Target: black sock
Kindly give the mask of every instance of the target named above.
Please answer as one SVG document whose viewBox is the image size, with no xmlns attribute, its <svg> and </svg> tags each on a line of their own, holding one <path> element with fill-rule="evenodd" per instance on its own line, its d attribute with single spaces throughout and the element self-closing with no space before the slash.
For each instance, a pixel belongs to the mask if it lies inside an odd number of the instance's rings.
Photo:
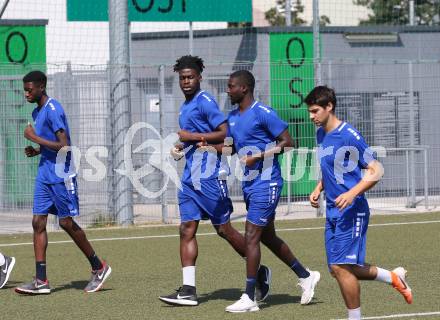
<svg viewBox="0 0 440 320">
<path fill-rule="evenodd" d="M 252 301 L 254 300 L 255 296 L 256 278 L 247 278 L 246 281 L 246 290 L 245 292 L 249 297 Z"/>
<path fill-rule="evenodd" d="M 310 276 L 310 275 L 309 271 L 306 270 L 296 258 L 291 264 L 291 268 L 299 278 L 306 278 Z"/>
<path fill-rule="evenodd" d="M 46 261 L 37 261 L 36 264 L 36 277 L 38 280 L 45 281 L 47 280 L 46 269 Z"/>
<path fill-rule="evenodd" d="M 91 265 L 92 269 L 92 270 L 97 271 L 95 270 L 100 270 L 104 267 L 103 266 L 101 261 L 95 253 L 94 251 L 92 255 L 88 257 L 88 259 Z"/>
</svg>

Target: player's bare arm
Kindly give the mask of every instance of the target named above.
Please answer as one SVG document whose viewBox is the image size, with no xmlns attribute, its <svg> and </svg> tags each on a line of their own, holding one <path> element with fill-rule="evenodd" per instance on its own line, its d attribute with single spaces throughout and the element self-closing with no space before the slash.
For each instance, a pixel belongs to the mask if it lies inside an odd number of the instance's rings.
<svg viewBox="0 0 440 320">
<path fill-rule="evenodd" d="M 29 140 L 35 143 L 40 145 L 51 149 L 57 151 L 66 146 L 68 146 L 68 139 L 66 134 L 64 130 L 61 129 L 56 132 L 57 141 L 50 141 L 42 138 L 36 134 L 34 129 L 30 123 L 29 123 L 26 127 L 24 131 L 24 137 Z"/>
<path fill-rule="evenodd" d="M 292 148 L 294 145 L 293 141 L 287 129 L 286 128 L 276 139 L 276 146 L 273 148 L 258 154 L 244 156 L 239 160 L 247 166 L 253 166 L 259 161 L 267 157 L 271 157 L 276 154 L 280 154 L 286 151 L 286 148 Z"/>
<path fill-rule="evenodd" d="M 227 126 L 226 122 L 221 124 L 212 132 L 206 133 L 201 133 L 191 132 L 184 130 L 180 130 L 178 133 L 181 142 L 198 142 L 202 141 L 202 137 L 208 143 L 214 144 L 223 142 L 226 136 L 227 132 Z"/>
<path fill-rule="evenodd" d="M 342 210 L 351 205 L 357 196 L 364 193 L 374 187 L 381 178 L 384 172 L 382 164 L 376 160 L 372 160 L 368 165 L 365 171 L 364 177 L 354 187 L 348 191 L 342 194 L 336 198 L 335 203 L 338 209 Z"/>
<path fill-rule="evenodd" d="M 231 156 L 236 153 L 236 151 L 232 142 L 232 138 L 226 138 L 222 143 L 214 144 L 208 144 L 204 138 L 202 138 L 202 140 L 196 144 L 197 148 L 203 149 L 208 151 L 211 152 L 216 152 L 223 155 L 227 156 Z"/>
</svg>

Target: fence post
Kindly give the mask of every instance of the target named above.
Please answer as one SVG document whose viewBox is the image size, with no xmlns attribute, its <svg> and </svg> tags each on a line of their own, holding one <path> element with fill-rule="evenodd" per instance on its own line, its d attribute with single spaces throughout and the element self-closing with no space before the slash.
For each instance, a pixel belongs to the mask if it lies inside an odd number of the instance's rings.
<svg viewBox="0 0 440 320">
<path fill-rule="evenodd" d="M 423 150 L 424 154 L 424 195 L 425 209 L 428 209 L 429 204 L 428 201 L 429 186 L 428 183 L 428 149 L 426 148 Z"/>
<path fill-rule="evenodd" d="M 6 208 L 5 207 L 4 202 L 4 198 L 6 195 L 5 187 L 6 179 L 5 171 L 6 163 L 6 144 L 4 141 L 5 137 L 4 136 L 2 125 L 0 123 L 0 177 L 0 209 Z M 4 111 L 3 110 L 3 106 L 0 106 L 0 110 Z"/>
<path fill-rule="evenodd" d="M 409 160 L 410 196 L 410 200 L 406 207 L 412 208 L 416 208 L 416 191 L 415 164 L 415 124 L 414 101 L 413 64 L 413 61 L 409 61 L 408 66 L 409 90 L 409 133 L 410 145 Z"/>
<path fill-rule="evenodd" d="M 114 157 L 114 169 L 124 169 L 124 152 L 128 149 L 131 157 L 131 146 L 124 146 L 124 140 L 130 124 L 131 113 L 130 112 L 130 77 L 129 66 L 130 62 L 129 55 L 129 36 L 128 5 L 128 1 L 109 0 L 109 31 L 110 53 L 110 89 L 111 109 L 113 122 L 112 127 L 112 141 L 111 146 Z M 134 223 L 133 212 L 133 194 L 131 182 L 127 176 L 118 174 L 113 171 L 115 181 L 112 195 L 115 203 L 115 214 L 118 219 L 118 223 L 122 225 L 130 225 Z"/>
<path fill-rule="evenodd" d="M 114 191 L 115 187 L 115 159 L 113 143 L 113 133 L 114 119 L 112 99 L 109 92 L 108 95 L 109 100 L 107 103 L 109 124 L 106 128 L 106 133 L 105 143 L 109 150 L 109 156 L 107 161 L 108 171 L 108 177 L 107 186 L 108 190 L 107 194 L 108 200 L 107 211 L 113 222 L 117 223 L 117 218 L 116 214 L 115 205 Z M 110 86 L 111 80 L 111 76 L 110 67 L 111 69 L 110 60 L 107 63 L 106 79 L 108 86 L 108 92 L 111 90 Z"/>
<path fill-rule="evenodd" d="M 292 165 L 292 150 L 289 150 L 289 151 L 285 153 L 286 158 L 285 161 L 285 168 L 287 175 L 289 178 L 287 182 L 287 205 L 288 203 L 287 210 L 287 214 L 290 214 L 291 210 L 291 197 L 292 189 L 291 187 L 292 181 L 290 181 L 290 173 Z"/>
<path fill-rule="evenodd" d="M 406 170 L 406 189 L 407 205 L 410 201 L 410 178 L 409 161 L 409 150 L 405 150 Z"/>
<path fill-rule="evenodd" d="M 164 65 L 160 65 L 159 70 L 159 122 L 160 128 L 159 130 L 160 134 L 162 140 L 165 133 L 164 127 L 165 113 L 164 115 L 165 109 L 165 70 Z M 167 204 L 166 189 L 161 195 L 161 204 L 162 222 L 167 224 L 168 220 L 168 211 Z M 167 150 L 163 150 L 163 144 L 161 140 L 160 147 L 160 158 L 164 160 L 164 152 L 167 152 Z M 162 181 L 165 181 L 165 173 L 162 167 L 163 161 L 161 161 L 161 169 Z"/>
<path fill-rule="evenodd" d="M 409 0 L 409 25 L 414 26 L 415 24 L 415 11 L 414 0 Z"/>
<path fill-rule="evenodd" d="M 314 60 L 313 58 L 314 64 L 315 82 L 315 86 L 320 85 L 322 81 L 321 70 L 320 44 L 320 29 L 319 6 L 319 0 L 313 0 L 313 30 L 314 52 Z M 323 217 L 325 212 L 324 203 L 324 192 L 321 192 L 319 202 L 319 206 L 316 210 L 317 217 Z M 317 162 L 319 173 L 320 171 L 320 165 L 318 160 L 318 164 Z M 321 172 L 319 175 L 319 179 L 321 179 Z"/>
<path fill-rule="evenodd" d="M 193 54 L 194 48 L 193 50 L 194 42 L 194 36 L 193 23 L 191 20 L 189 23 L 189 43 L 188 41 L 189 49 L 189 55 L 193 55 Z"/>
<path fill-rule="evenodd" d="M 326 81 L 329 85 L 330 86 L 332 87 L 333 86 L 332 83 L 333 72 L 332 67 L 332 60 L 328 60 L 327 62 L 328 68 L 327 81 Z"/>
<path fill-rule="evenodd" d="M 321 84 L 322 79 L 321 78 L 321 72 L 320 39 L 320 28 L 319 5 L 319 0 L 313 0 L 313 33 L 314 53 L 314 57 L 315 81 L 315 85 L 317 85 Z"/>
<path fill-rule="evenodd" d="M 285 3 L 285 25 L 288 27 L 292 26 L 291 11 L 292 10 L 291 3 L 292 5 L 291 0 L 286 0 Z"/>
</svg>

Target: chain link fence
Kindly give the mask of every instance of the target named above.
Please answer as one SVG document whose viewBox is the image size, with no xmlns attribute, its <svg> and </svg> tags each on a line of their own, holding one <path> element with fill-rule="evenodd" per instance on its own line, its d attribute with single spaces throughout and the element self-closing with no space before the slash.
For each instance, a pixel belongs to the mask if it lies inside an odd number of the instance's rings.
<svg viewBox="0 0 440 320">
<path fill-rule="evenodd" d="M 438 140 L 439 130 L 436 124 L 440 119 L 437 91 L 440 71 L 440 62 L 398 63 L 351 63 L 327 60 L 322 62 L 322 81 L 336 88 L 338 103 L 336 110 L 339 116 L 359 128 L 370 145 L 386 148 L 380 159 L 384 165 L 385 175 L 381 182 L 368 194 L 372 208 L 377 211 L 400 212 L 411 208 L 432 209 L 440 204 L 440 192 L 437 181 L 440 177 L 440 145 Z M 110 132 L 112 122 L 109 93 L 108 67 L 78 68 L 67 66 L 49 78 L 48 93 L 62 103 L 68 115 L 73 144 L 79 151 L 80 156 L 77 162 L 81 211 L 80 222 L 88 226 L 114 225 L 119 221 L 114 209 L 114 182 L 120 175 L 115 169 L 112 157 L 113 143 Z M 130 67 L 131 127 L 141 124 L 134 133 L 131 144 L 133 171 L 144 170 L 138 181 L 148 192 L 157 195 L 145 197 L 143 191 L 133 187 L 133 210 L 135 223 L 177 222 L 179 217 L 176 198 L 177 189 L 173 179 L 163 179 L 171 172 L 154 164 L 152 157 L 169 151 L 158 148 L 157 141 L 178 130 L 179 107 L 183 100 L 176 75 L 172 71 L 172 65 L 165 65 L 163 83 L 159 81 L 159 66 Z M 0 147 L 0 203 L 3 231 L 20 229 L 30 230 L 29 217 L 32 203 L 33 183 L 37 168 L 37 160 L 25 158 L 23 148 L 27 145 L 22 133 L 30 117 L 32 106 L 25 102 L 22 95 L 21 77 L 2 77 L 0 91 L 1 136 Z M 283 173 L 286 180 L 278 212 L 279 216 L 317 215 L 308 203 L 308 195 L 316 182 L 318 170 L 314 153 L 314 129 L 305 110 L 294 110 L 289 97 L 280 92 L 275 97 L 273 93 L 277 86 L 290 83 L 291 79 L 283 76 L 289 74 L 290 64 L 266 63 L 253 70 L 257 77 L 256 98 L 266 104 L 272 105 L 289 124 L 289 131 L 300 147 L 282 158 Z M 203 88 L 214 95 L 222 111 L 226 113 L 232 109 L 226 94 L 227 75 L 236 68 L 249 68 L 249 65 L 223 64 L 209 64 L 204 74 Z M 242 201 L 240 183 L 234 174 L 228 178 L 229 189 L 235 205 L 236 219 L 246 213 Z M 176 162 L 169 158 L 168 164 L 181 173 L 184 165 L 184 160 Z M 312 80 L 308 73 L 301 75 L 305 81 Z M 410 126 L 414 126 L 414 138 L 409 136 Z M 160 86 L 164 88 L 164 97 L 159 96 Z M 146 141 L 146 146 L 135 152 Z M 412 82 L 409 74 L 412 68 Z"/>
<path fill-rule="evenodd" d="M 127 75 L 115 80 L 114 73 L 120 65 L 104 64 L 112 55 L 108 50 L 109 24 L 102 22 L 66 22 L 65 4 L 50 5 L 52 13 L 42 7 L 23 16 L 22 7 L 30 4 L 29 0 L 19 0 L 8 6 L 0 26 L 4 27 L 9 63 L 0 62 L 0 196 L 1 232 L 31 231 L 30 214 L 32 206 L 34 180 L 39 160 L 26 158 L 22 149 L 28 144 L 23 137 L 23 129 L 31 119 L 32 106 L 24 101 L 21 78 L 28 70 L 40 68 L 49 74 L 48 94 L 61 102 L 68 115 L 79 178 L 80 211 L 79 222 L 86 226 L 102 226 L 129 223 L 178 222 L 177 189 L 175 182 L 183 170 L 184 161 L 163 160 L 168 151 L 160 141 L 178 131 L 179 106 L 183 101 L 176 74 L 171 71 L 176 58 L 191 51 L 205 60 L 202 88 L 213 94 L 225 115 L 233 109 L 225 92 L 229 74 L 238 69 L 251 70 L 257 79 L 255 97 L 263 103 L 272 106 L 289 125 L 289 131 L 300 147 L 282 156 L 283 175 L 286 180 L 278 212 L 281 217 L 314 216 L 319 214 L 308 205 L 308 195 L 314 186 L 319 173 L 315 151 L 315 130 L 302 99 L 318 83 L 327 84 L 336 90 L 338 102 L 336 110 L 338 116 L 358 128 L 371 146 L 381 147 L 380 159 L 385 169 L 385 176 L 368 195 L 373 212 L 393 212 L 435 210 L 440 204 L 440 189 L 437 182 L 440 177 L 439 107 L 440 65 L 438 59 L 440 49 L 439 5 L 438 1 L 313 1 L 321 7 L 312 7 L 312 1 L 274 1 L 254 1 L 254 25 L 269 20 L 277 26 L 263 27 L 226 28 L 211 30 L 193 30 L 184 23 L 175 28 L 166 23 L 159 24 L 131 23 L 130 56 Z M 230 175 L 228 183 L 235 207 L 234 219 L 245 216 L 245 207 L 242 201 L 240 183 L 235 175 Z M 129 169 L 138 174 L 122 198 L 119 186 Z M 125 202 L 134 213 L 128 222 L 121 212 Z M 116 91 L 120 80 L 129 84 L 127 91 Z M 131 162 L 121 161 L 121 155 L 127 150 L 131 155 Z M 128 114 L 129 125 L 121 127 L 119 120 Z M 317 24 L 313 24 L 313 17 L 319 17 L 321 24 L 317 33 Z M 292 11 L 290 19 L 285 19 L 285 12 Z M 121 100 L 125 105 L 123 110 L 117 109 Z M 24 22 L 23 18 L 30 19 L 50 19 Z M 265 15 L 272 6 L 272 17 Z M 70 45 L 62 46 L 67 36 Z M 52 218 L 51 225 L 56 229 L 56 221 Z M 28 25 L 35 29 L 29 34 Z M 24 56 L 26 63 L 19 62 Z"/>
</svg>

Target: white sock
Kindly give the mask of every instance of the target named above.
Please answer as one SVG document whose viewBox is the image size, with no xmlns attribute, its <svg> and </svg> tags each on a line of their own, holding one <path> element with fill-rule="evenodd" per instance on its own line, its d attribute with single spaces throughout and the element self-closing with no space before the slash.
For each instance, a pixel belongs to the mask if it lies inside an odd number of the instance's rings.
<svg viewBox="0 0 440 320">
<path fill-rule="evenodd" d="M 376 266 L 377 270 L 377 275 L 375 279 L 375 280 L 383 282 L 390 284 L 392 283 L 392 281 L 391 272 L 387 270 L 377 267 Z"/>
<path fill-rule="evenodd" d="M 348 309 L 348 320 L 361 320 L 361 307 L 354 309 Z"/>
<path fill-rule="evenodd" d="M 195 271 L 196 267 L 194 266 L 188 266 L 182 268 L 183 276 L 183 285 L 186 285 L 195 287 Z"/>
<path fill-rule="evenodd" d="M 5 263 L 5 259 L 2 253 L 0 253 L 0 266 L 3 266 Z"/>
</svg>

